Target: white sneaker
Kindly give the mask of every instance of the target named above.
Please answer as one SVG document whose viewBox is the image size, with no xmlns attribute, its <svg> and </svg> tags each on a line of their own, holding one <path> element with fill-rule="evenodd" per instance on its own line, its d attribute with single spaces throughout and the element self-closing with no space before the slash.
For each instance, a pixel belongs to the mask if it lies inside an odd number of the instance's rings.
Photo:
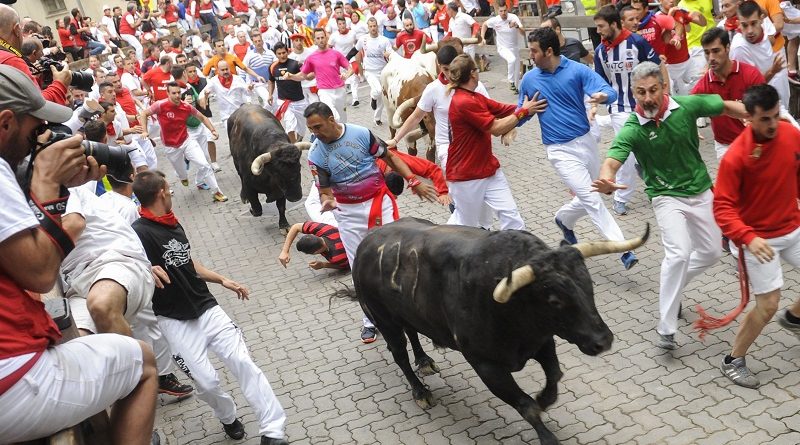
<svg viewBox="0 0 800 445">
<path fill-rule="evenodd" d="M 211 165 L 214 172 L 219 172 L 223 169 L 215 162 L 212 162 Z"/>
</svg>

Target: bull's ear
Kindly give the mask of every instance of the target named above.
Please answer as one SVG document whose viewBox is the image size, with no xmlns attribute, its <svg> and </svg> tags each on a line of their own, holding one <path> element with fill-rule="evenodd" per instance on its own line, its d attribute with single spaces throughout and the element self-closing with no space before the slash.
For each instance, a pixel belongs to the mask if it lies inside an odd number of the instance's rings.
<svg viewBox="0 0 800 445">
<path fill-rule="evenodd" d="M 547 300 L 548 304 L 555 309 L 559 310 L 563 309 L 564 305 L 564 303 L 561 297 L 553 294 L 549 294 L 551 295 L 548 295 Z"/>
</svg>

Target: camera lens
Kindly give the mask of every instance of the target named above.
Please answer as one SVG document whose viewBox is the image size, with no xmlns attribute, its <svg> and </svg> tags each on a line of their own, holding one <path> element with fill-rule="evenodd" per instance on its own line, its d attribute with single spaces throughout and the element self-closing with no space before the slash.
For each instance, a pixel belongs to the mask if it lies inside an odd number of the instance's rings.
<svg viewBox="0 0 800 445">
<path fill-rule="evenodd" d="M 93 156 L 97 161 L 99 165 L 106 165 L 108 174 L 116 178 L 124 178 L 128 175 L 124 173 L 129 170 L 130 160 L 126 149 L 120 146 L 111 146 L 101 143 L 92 141 L 84 140 L 82 144 L 86 156 Z"/>
<path fill-rule="evenodd" d="M 87 92 L 91 91 L 94 81 L 93 76 L 87 73 L 79 71 L 72 71 L 72 80 L 70 84 L 71 86 Z"/>
</svg>

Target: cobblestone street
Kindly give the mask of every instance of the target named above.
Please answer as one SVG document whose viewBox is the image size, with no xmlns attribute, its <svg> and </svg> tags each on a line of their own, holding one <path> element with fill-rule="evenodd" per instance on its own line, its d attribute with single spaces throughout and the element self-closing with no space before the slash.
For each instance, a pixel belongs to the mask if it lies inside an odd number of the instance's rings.
<svg viewBox="0 0 800 445">
<path fill-rule="evenodd" d="M 239 198 L 240 183 L 229 154 L 226 133 L 214 117 L 221 138 L 217 145 L 222 172 L 216 174 L 229 202 L 213 203 L 211 193 L 181 186 L 160 148 L 160 165 L 175 191 L 175 211 L 192 243 L 194 259 L 250 288 L 250 301 L 239 302 L 233 293 L 217 285 L 209 285 L 225 310 L 243 330 L 255 362 L 263 369 L 287 413 L 287 436 L 291 444 L 504 444 L 539 443 L 534 429 L 512 408 L 490 393 L 458 351 L 437 350 L 423 337 L 423 345 L 442 371 L 424 379 L 439 404 L 425 412 L 412 401 L 411 390 L 381 337 L 368 346 L 360 343 L 361 311 L 356 302 L 330 298 L 333 292 L 353 283 L 349 274 L 311 270 L 306 263 L 312 259 L 292 249 L 292 261 L 285 270 L 277 260 L 284 238 L 279 231 L 275 205 L 266 205 L 263 217 L 253 218 Z M 587 264 L 594 282 L 597 308 L 616 337 L 612 350 L 595 358 L 584 355 L 573 345 L 556 339 L 563 374 L 557 402 L 542 416 L 546 426 L 565 444 L 744 444 L 797 445 L 800 439 L 800 340 L 772 321 L 757 341 L 746 359 L 763 384 L 757 391 L 732 385 L 719 371 L 720 361 L 730 349 L 738 323 L 710 333 L 701 342 L 692 327 L 698 303 L 717 317 L 734 309 L 740 298 L 735 260 L 729 255 L 687 287 L 677 338 L 680 348 L 670 352 L 655 347 L 660 262 L 663 254 L 653 211 L 640 187 L 629 207 L 629 215 L 616 218 L 628 238 L 642 234 L 648 221 L 652 228 L 650 241 L 637 251 L 641 263 L 625 272 L 617 255 L 590 258 Z M 547 161 L 535 119 L 520 129 L 516 143 L 504 148 L 495 137 L 495 150 L 529 230 L 553 247 L 562 239 L 552 215 L 570 196 Z M 158 408 L 156 424 L 166 444 L 259 444 L 257 422 L 232 375 L 214 358 L 224 388 L 234 395 L 248 435 L 245 441 L 228 440 L 210 408 L 195 397 Z M 400 213 L 444 223 L 449 215 L 447 208 L 433 203 L 423 203 L 406 191 L 399 199 Z M 490 72 L 480 74 L 494 100 L 517 103 L 505 80 L 506 64 L 495 55 Z M 525 391 L 534 395 L 545 383 L 540 365 L 533 361 L 514 377 Z M 360 106 L 347 109 L 351 123 L 373 124 L 366 82 L 360 87 Z M 800 293 L 798 271 L 786 273 L 782 308 Z M 717 170 L 710 128 L 701 129 L 703 157 Z M 575 228 L 579 240 L 599 239 L 598 233 L 587 217 Z M 287 216 L 291 224 L 307 220 L 302 201 L 288 204 Z M 311 186 L 305 153 L 302 158 L 305 191 Z M 603 132 L 601 157 L 612 138 L 610 129 Z M 375 134 L 388 139 L 388 126 L 374 127 Z M 420 141 L 422 156 L 428 143 Z"/>
</svg>

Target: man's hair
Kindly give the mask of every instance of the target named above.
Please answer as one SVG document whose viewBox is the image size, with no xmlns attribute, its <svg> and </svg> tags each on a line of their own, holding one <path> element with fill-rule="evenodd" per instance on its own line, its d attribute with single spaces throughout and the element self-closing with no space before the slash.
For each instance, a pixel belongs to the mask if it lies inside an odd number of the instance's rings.
<svg viewBox="0 0 800 445">
<path fill-rule="evenodd" d="M 83 129 L 86 140 L 97 142 L 103 142 L 103 138 L 105 138 L 107 134 L 107 129 L 105 123 L 99 120 L 92 120 L 85 123 Z"/>
<path fill-rule="evenodd" d="M 103 109 L 104 113 L 105 112 L 110 108 L 115 108 L 115 104 L 112 103 L 107 101 L 100 101 L 99 104 Z"/>
<path fill-rule="evenodd" d="M 445 45 L 438 49 L 436 53 L 437 62 L 441 65 L 449 65 L 458 55 L 458 50 L 454 46 L 450 45 Z"/>
<path fill-rule="evenodd" d="M 307 119 L 312 116 L 317 115 L 325 119 L 327 119 L 333 116 L 333 112 L 330 107 L 326 104 L 322 102 L 315 102 L 310 105 L 305 109 L 304 113 L 304 117 Z"/>
<path fill-rule="evenodd" d="M 701 44 L 703 46 L 712 44 L 719 39 L 720 42 L 723 47 L 726 47 L 730 45 L 730 37 L 728 31 L 722 28 L 714 27 L 704 32 L 701 38 Z"/>
<path fill-rule="evenodd" d="M 23 39 L 23 41 L 20 50 L 23 56 L 27 57 L 33 55 L 38 49 L 41 45 L 41 41 L 35 37 L 27 37 Z"/>
<path fill-rule="evenodd" d="M 324 34 L 328 33 L 322 28 L 318 27 L 316 28 L 315 28 L 313 32 L 316 37 L 316 34 L 320 32 Z"/>
<path fill-rule="evenodd" d="M 177 88 L 181 88 L 181 86 L 175 81 L 171 81 L 167 83 L 166 82 L 167 91 L 169 91 L 169 88 L 173 88 L 173 87 Z"/>
<path fill-rule="evenodd" d="M 178 79 L 182 77 L 184 74 L 185 70 L 184 66 L 176 65 L 172 67 L 170 71 L 172 76 L 174 79 Z"/>
<path fill-rule="evenodd" d="M 621 19 L 619 14 L 614 6 L 609 5 L 602 8 L 594 15 L 593 20 L 598 20 L 599 19 L 605 21 L 610 25 L 612 24 L 616 24 L 618 28 L 621 28 Z"/>
<path fill-rule="evenodd" d="M 98 92 L 101 92 L 107 88 L 115 89 L 114 88 L 114 86 L 112 82 L 106 82 L 108 81 L 104 82 L 103 82 L 98 85 Z"/>
<path fill-rule="evenodd" d="M 346 19 L 343 17 L 337 17 L 336 19 L 337 25 L 340 22 L 346 23 Z"/>
<path fill-rule="evenodd" d="M 559 20 L 555 17 L 551 17 L 542 21 L 542 23 L 547 22 L 551 23 L 550 24 L 549 28 L 550 27 L 554 29 L 558 28 L 561 29 L 561 25 Z"/>
<path fill-rule="evenodd" d="M 77 16 L 79 13 L 80 12 L 78 8 L 74 8 L 71 10 L 71 14 L 73 18 Z"/>
<path fill-rule="evenodd" d="M 172 39 L 171 44 L 173 47 L 174 48 L 180 48 L 182 44 L 182 40 L 180 37 L 176 37 Z"/>
<path fill-rule="evenodd" d="M 277 42 L 273 47 L 273 52 L 277 52 L 279 49 L 283 49 L 288 51 L 288 49 L 287 45 L 283 42 Z"/>
<path fill-rule="evenodd" d="M 620 10 L 620 16 L 623 17 L 625 12 L 631 11 L 635 12 L 635 10 L 629 5 L 625 6 Z"/>
<path fill-rule="evenodd" d="M 649 4 L 649 0 L 631 0 L 631 5 L 636 4 L 640 4 L 644 6 L 645 10 L 647 10 Z"/>
<path fill-rule="evenodd" d="M 296 249 L 301 252 L 308 254 L 312 254 L 316 253 L 319 249 L 323 247 L 324 243 L 323 239 L 314 235 L 304 234 L 298 241 L 296 245 Z"/>
<path fill-rule="evenodd" d="M 130 180 L 130 176 L 134 173 L 134 169 L 131 162 L 126 162 L 122 170 L 115 172 L 121 174 L 122 177 L 116 179 L 112 174 L 108 174 L 106 177 L 113 190 L 117 190 L 127 185 L 131 184 Z"/>
<path fill-rule="evenodd" d="M 391 171 L 384 176 L 384 178 L 386 185 L 389 190 L 393 195 L 398 196 L 402 194 L 405 184 L 403 177 L 397 172 Z"/>
<path fill-rule="evenodd" d="M 42 27 L 38 22 L 31 20 L 22 27 L 22 32 L 28 34 L 33 33 L 37 33 L 41 32 Z"/>
<path fill-rule="evenodd" d="M 160 62 L 159 60 L 160 65 L 166 65 L 172 62 L 172 58 L 170 56 L 166 55 L 162 57 L 161 56 Z"/>
<path fill-rule="evenodd" d="M 216 46 L 218 43 L 222 45 L 224 49 L 225 46 L 224 41 L 220 39 L 213 41 L 213 45 Z"/>
<path fill-rule="evenodd" d="M 763 12 L 759 4 L 752 0 L 748 0 L 741 3 L 738 8 L 737 14 L 742 17 L 751 17 L 756 12 L 760 17 Z"/>
<path fill-rule="evenodd" d="M 768 84 L 762 84 L 749 87 L 744 93 L 742 101 L 747 112 L 751 115 L 755 114 L 757 107 L 764 111 L 773 109 L 779 104 L 780 98 L 776 89 L 772 86 Z"/>
<path fill-rule="evenodd" d="M 158 170 L 146 170 L 139 173 L 134 177 L 133 186 L 133 191 L 142 206 L 147 207 L 151 205 L 155 202 L 157 194 L 162 190 L 164 190 L 167 183 L 164 173 Z"/>
<path fill-rule="evenodd" d="M 455 2 L 451 2 L 447 3 L 447 8 L 455 11 L 458 12 L 459 8 L 458 4 Z"/>
<path fill-rule="evenodd" d="M 560 43 L 557 35 L 554 29 L 545 27 L 546 28 L 539 28 L 535 29 L 528 35 L 528 43 L 538 43 L 540 48 L 543 53 L 548 49 L 552 49 L 553 55 L 556 56 L 560 55 Z"/>
<path fill-rule="evenodd" d="M 649 61 L 641 62 L 633 69 L 631 75 L 631 82 L 636 82 L 643 79 L 650 77 L 656 77 L 659 82 L 663 84 L 664 80 L 660 67 L 656 64 Z"/>
</svg>

